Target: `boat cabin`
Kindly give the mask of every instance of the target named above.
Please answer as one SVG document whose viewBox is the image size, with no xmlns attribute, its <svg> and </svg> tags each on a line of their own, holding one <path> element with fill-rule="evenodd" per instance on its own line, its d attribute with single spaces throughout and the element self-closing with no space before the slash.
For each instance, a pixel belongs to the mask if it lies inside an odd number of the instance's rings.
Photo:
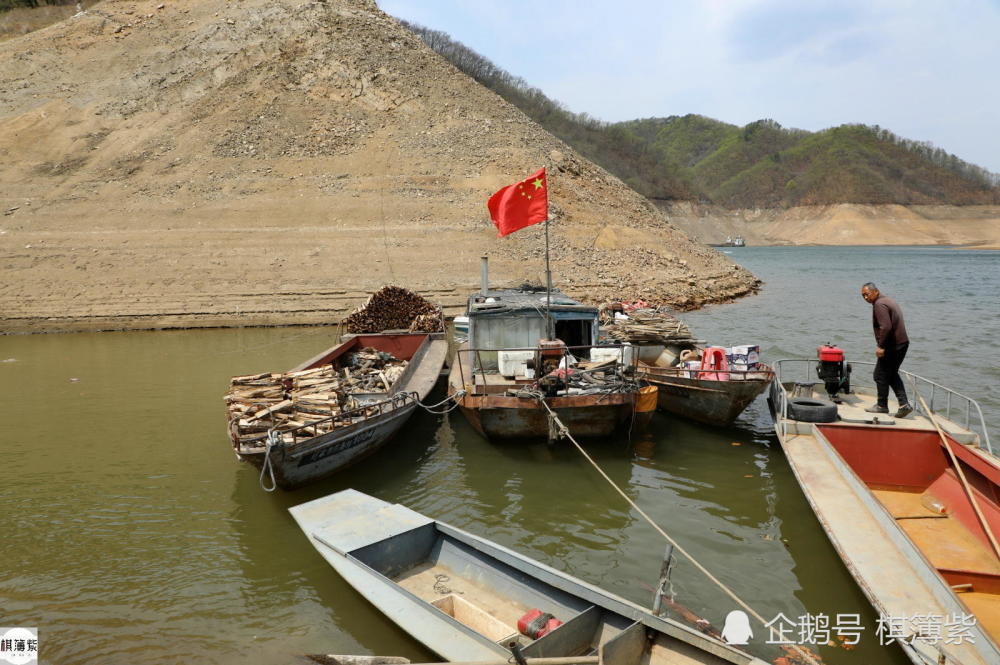
<svg viewBox="0 0 1000 665">
<path fill-rule="evenodd" d="M 470 349 L 477 349 L 483 369 L 496 369 L 498 365 L 498 351 L 508 349 L 537 349 L 540 340 L 547 339 L 546 290 L 517 289 L 513 290 L 490 290 L 485 294 L 477 293 L 470 297 L 468 307 Z M 554 289 L 551 296 L 551 314 L 554 320 L 555 338 L 563 341 L 568 348 L 593 346 L 598 342 L 599 314 L 597 307 L 585 305 Z M 574 355 L 589 357 L 588 349 L 573 350 Z"/>
</svg>

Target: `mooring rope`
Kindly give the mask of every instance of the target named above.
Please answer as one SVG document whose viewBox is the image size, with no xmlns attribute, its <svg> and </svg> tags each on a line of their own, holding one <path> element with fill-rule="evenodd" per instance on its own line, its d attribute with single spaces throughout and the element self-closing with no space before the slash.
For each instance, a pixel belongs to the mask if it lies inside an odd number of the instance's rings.
<svg viewBox="0 0 1000 665">
<path fill-rule="evenodd" d="M 767 628 L 768 624 L 766 620 L 726 585 L 714 575 L 655 522 L 609 477 L 573 437 L 569 431 L 556 414 L 542 398 L 539 401 L 555 422 L 560 434 L 566 437 L 595 469 L 631 507 L 678 551 L 734 601 L 749 614 L 759 621 L 763 627 Z M 813 656 L 796 644 L 791 644 L 791 648 L 808 662 L 814 665 L 822 665 Z"/>
<path fill-rule="evenodd" d="M 280 433 L 274 429 L 268 430 L 265 453 L 265 457 L 259 478 L 260 487 L 266 492 L 274 492 L 277 486 L 270 456 L 271 448 L 280 442 Z M 264 481 L 265 472 L 269 472 L 271 483 L 271 488 L 265 486 Z"/>
<path fill-rule="evenodd" d="M 423 408 L 429 413 L 437 415 L 444 415 L 459 407 L 459 400 L 467 394 L 466 389 L 461 389 L 450 395 L 440 402 L 428 406 L 417 399 L 417 404 Z M 452 405 L 445 409 L 441 410 L 434 410 L 450 401 L 455 401 Z"/>
</svg>

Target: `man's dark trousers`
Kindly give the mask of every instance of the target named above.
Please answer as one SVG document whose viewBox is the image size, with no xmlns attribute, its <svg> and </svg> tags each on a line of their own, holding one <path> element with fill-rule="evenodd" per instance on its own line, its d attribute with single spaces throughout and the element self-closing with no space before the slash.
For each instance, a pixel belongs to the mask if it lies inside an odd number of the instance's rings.
<svg viewBox="0 0 1000 665">
<path fill-rule="evenodd" d="M 899 373 L 899 369 L 905 357 L 909 344 L 907 342 L 891 348 L 886 348 L 882 357 L 877 359 L 873 375 L 877 388 L 877 405 L 887 408 L 889 390 L 891 386 L 899 405 L 908 404 L 908 400 L 904 385 Z"/>
</svg>

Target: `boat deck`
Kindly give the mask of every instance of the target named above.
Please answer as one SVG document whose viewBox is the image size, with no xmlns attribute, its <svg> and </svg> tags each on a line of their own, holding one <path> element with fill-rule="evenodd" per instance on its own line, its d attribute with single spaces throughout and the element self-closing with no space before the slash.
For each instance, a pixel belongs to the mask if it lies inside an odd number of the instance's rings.
<svg viewBox="0 0 1000 665">
<path fill-rule="evenodd" d="M 873 489 L 873 493 L 935 568 L 940 569 L 970 571 L 1000 576 L 1000 561 L 953 516 L 936 514 L 923 505 L 921 492 L 883 489 Z M 1000 595 L 976 590 L 974 584 L 971 591 L 959 591 L 959 598 L 975 614 L 980 625 L 991 635 L 1000 635 Z"/>
<path fill-rule="evenodd" d="M 912 413 L 904 418 L 895 418 L 894 415 L 898 407 L 893 396 L 889 398 L 889 414 L 874 414 L 864 411 L 875 403 L 875 396 L 864 391 L 841 395 L 842 402 L 838 406 L 839 424 L 869 427 L 874 424 L 921 430 L 935 431 L 934 424 L 924 415 L 915 409 Z M 937 423 L 951 436 L 960 443 L 969 443 L 978 438 L 975 433 L 957 423 L 947 419 L 940 414 L 936 414 Z M 821 384 L 815 384 L 811 396 L 816 399 L 829 400 Z M 798 428 L 804 430 L 806 426 Z M 878 423 L 873 422 L 877 418 Z"/>
<path fill-rule="evenodd" d="M 425 562 L 405 572 L 395 580 L 397 584 L 427 602 L 433 602 L 450 595 L 457 596 L 509 627 L 507 634 L 517 634 L 517 620 L 525 614 L 529 608 L 517 604 L 488 588 L 458 574 L 447 566 L 437 563 Z"/>
</svg>

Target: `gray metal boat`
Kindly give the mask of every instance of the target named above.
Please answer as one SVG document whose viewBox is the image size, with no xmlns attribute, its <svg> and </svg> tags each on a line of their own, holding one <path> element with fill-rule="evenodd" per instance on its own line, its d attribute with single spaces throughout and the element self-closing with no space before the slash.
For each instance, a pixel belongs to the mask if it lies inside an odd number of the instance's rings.
<svg viewBox="0 0 1000 665">
<path fill-rule="evenodd" d="M 678 622 L 654 615 L 643 608 L 487 540 L 422 515 L 400 505 L 391 504 L 349 489 L 289 509 L 315 548 L 347 582 L 400 627 L 441 657 L 450 661 L 485 661 L 512 658 L 512 642 L 524 657 L 558 657 L 596 655 L 606 665 L 730 664 L 763 665 L 762 661 Z M 534 610 L 550 615 L 562 624 L 534 639 L 519 632 L 518 620 Z"/>
<path fill-rule="evenodd" d="M 992 454 L 986 425 L 977 401 L 917 375 L 902 371 L 911 398 L 918 398 L 919 410 L 899 418 L 864 411 L 876 398 L 873 390 L 867 387 L 841 395 L 837 404 L 824 400 L 813 359 L 778 360 L 769 398 L 777 435 L 788 462 L 818 520 L 873 608 L 891 625 L 892 638 L 915 665 L 995 665 L 1000 662 L 1000 549 L 990 542 L 1000 530 L 1000 460 Z M 853 365 L 874 365 L 854 360 Z"/>
<path fill-rule="evenodd" d="M 328 365 L 336 366 L 353 351 L 370 348 L 388 353 L 409 363 L 402 375 L 381 393 L 368 393 L 361 406 L 304 424 L 274 439 L 264 436 L 249 442 L 241 440 L 231 421 L 229 433 L 238 458 L 261 468 L 273 477 L 275 485 L 284 489 L 291 489 L 330 475 L 375 452 L 395 435 L 427 396 L 438 380 L 447 355 L 447 342 L 442 333 L 359 334 L 292 369 L 298 371 Z M 336 426 L 329 432 L 317 435 L 315 426 L 328 422 Z"/>
</svg>

